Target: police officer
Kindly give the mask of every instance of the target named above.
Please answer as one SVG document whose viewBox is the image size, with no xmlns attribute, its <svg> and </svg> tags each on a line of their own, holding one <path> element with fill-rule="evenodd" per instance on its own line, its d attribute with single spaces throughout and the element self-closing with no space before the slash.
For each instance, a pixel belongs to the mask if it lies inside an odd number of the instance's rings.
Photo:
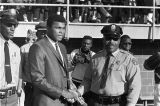
<svg viewBox="0 0 160 106">
<path fill-rule="evenodd" d="M 47 29 L 46 28 L 46 22 L 42 21 L 40 22 L 38 22 L 40 23 L 36 25 L 35 28 L 37 30 L 36 35 L 38 39 L 38 40 L 44 37 L 46 34 Z"/>
<path fill-rule="evenodd" d="M 104 48 L 104 49 L 93 56 L 87 69 L 83 80 L 81 85 L 80 86 L 77 91 L 77 94 L 81 95 L 88 91 L 90 91 L 90 97 L 88 101 L 88 106 L 135 106 L 139 97 L 141 86 L 141 84 L 140 69 L 134 56 L 126 51 L 119 49 L 120 37 L 121 36 L 123 32 L 120 26 L 113 24 L 104 26 L 101 32 L 103 34 Z"/>
<path fill-rule="evenodd" d="M 0 18 L 0 59 L 1 57 L 0 66 L 1 64 L 0 69 L 0 106 L 16 106 L 20 105 L 23 106 L 23 100 L 22 96 L 24 96 L 24 94 L 21 95 L 22 92 L 23 94 L 22 87 L 22 82 L 21 69 L 21 65 L 20 63 L 21 59 L 20 52 L 20 48 L 11 40 L 14 36 L 15 31 L 17 26 L 18 26 L 18 22 L 16 16 L 9 11 L 11 10 L 5 10 L 7 11 L 2 11 Z M 20 101 L 21 102 L 17 103 L 19 99 Z"/>
</svg>

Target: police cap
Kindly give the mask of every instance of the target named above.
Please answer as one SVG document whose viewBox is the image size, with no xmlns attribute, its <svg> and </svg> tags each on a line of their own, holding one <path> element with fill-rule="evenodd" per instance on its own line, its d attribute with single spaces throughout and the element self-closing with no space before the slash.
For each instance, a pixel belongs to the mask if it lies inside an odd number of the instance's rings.
<svg viewBox="0 0 160 106">
<path fill-rule="evenodd" d="M 120 26 L 113 24 L 109 25 L 107 25 L 102 28 L 101 33 L 104 35 L 102 36 L 109 37 L 120 38 L 120 37 L 123 33 L 122 28 Z"/>
<path fill-rule="evenodd" d="M 1 23 L 6 24 L 6 25 L 9 24 L 18 25 L 18 23 L 16 15 L 12 13 L 13 9 L 12 11 L 10 10 L 4 10 L 6 11 L 2 11 L 0 15 L 0 19 Z"/>
<path fill-rule="evenodd" d="M 37 30 L 47 30 L 46 26 L 46 22 L 42 21 L 43 22 L 38 22 L 40 23 L 36 25 L 35 28 Z"/>
</svg>

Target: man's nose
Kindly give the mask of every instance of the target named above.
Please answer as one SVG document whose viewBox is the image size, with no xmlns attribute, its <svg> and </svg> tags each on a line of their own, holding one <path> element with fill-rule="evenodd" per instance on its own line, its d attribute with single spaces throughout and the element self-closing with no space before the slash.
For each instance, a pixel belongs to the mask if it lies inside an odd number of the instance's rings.
<svg viewBox="0 0 160 106">
<path fill-rule="evenodd" d="M 11 30 L 15 30 L 15 25 L 11 25 L 10 29 L 11 27 Z"/>
</svg>

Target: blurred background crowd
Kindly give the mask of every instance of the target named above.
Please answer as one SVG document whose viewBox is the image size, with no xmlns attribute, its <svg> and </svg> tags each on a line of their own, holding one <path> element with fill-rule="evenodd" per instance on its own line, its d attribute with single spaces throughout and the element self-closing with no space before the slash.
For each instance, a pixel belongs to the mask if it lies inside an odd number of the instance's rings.
<svg viewBox="0 0 160 106">
<path fill-rule="evenodd" d="M 69 8 L 69 20 L 70 22 L 79 23 L 126 23 L 141 24 L 152 23 L 153 11 L 153 9 L 141 8 L 122 8 L 108 7 L 111 6 L 115 6 L 113 5 L 120 6 L 153 6 L 153 0 L 69 0 L 70 5 L 71 4 L 78 5 L 106 5 L 106 7 L 94 7 L 90 6 L 86 7 L 76 7 L 78 6 L 73 7 L 73 6 Z M 48 17 L 48 14 L 53 13 L 60 14 L 66 17 L 66 14 L 67 8 L 62 6 L 25 6 L 21 5 L 15 6 L 6 6 L 6 5 L 0 7 L 0 11 L 2 11 L 8 9 L 12 9 L 12 8 L 17 10 L 18 17 L 18 21 L 33 22 L 45 21 Z M 0 3 L 32 3 L 37 4 L 35 3 L 46 4 L 66 4 L 68 0 L 0 0 Z M 156 9 L 156 19 L 155 17 L 156 24 L 160 24 L 160 9 Z M 156 6 L 160 6 L 160 0 L 156 0 L 155 4 Z"/>
</svg>

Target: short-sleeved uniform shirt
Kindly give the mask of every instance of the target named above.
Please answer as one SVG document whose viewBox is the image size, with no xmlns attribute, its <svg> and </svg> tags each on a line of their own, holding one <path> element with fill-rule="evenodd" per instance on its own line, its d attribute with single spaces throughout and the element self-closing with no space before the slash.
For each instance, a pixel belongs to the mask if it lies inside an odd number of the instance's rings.
<svg viewBox="0 0 160 106">
<path fill-rule="evenodd" d="M 0 62 L 0 89 L 3 89 L 11 87 L 16 86 L 18 85 L 18 81 L 21 76 L 21 67 L 20 63 L 21 59 L 20 53 L 20 49 L 15 43 L 10 40 L 8 42 L 9 51 L 10 55 L 10 62 L 11 68 L 12 80 L 13 81 L 9 84 L 8 85 L 5 79 L 5 58 L 4 49 L 4 45 L 5 41 L 1 34 L 0 35 L 0 59 L 1 57 Z"/>
<path fill-rule="evenodd" d="M 107 69 L 104 69 L 104 66 L 106 58 L 107 52 L 104 50 L 103 50 L 92 57 L 92 59 L 86 71 L 82 84 L 83 87 L 84 85 L 85 92 L 90 90 L 91 91 L 98 94 L 102 94 L 106 96 L 117 96 L 121 95 L 125 93 L 129 96 L 127 96 L 127 101 L 131 103 L 136 104 L 137 101 L 140 93 L 141 86 L 141 82 L 140 69 L 138 64 L 134 56 L 126 51 L 118 49 L 116 52 L 112 53 L 112 54 L 110 58 L 109 64 Z M 100 86 L 102 75 L 103 71 L 107 71 L 107 76 L 106 85 L 105 87 L 101 89 Z"/>
</svg>

